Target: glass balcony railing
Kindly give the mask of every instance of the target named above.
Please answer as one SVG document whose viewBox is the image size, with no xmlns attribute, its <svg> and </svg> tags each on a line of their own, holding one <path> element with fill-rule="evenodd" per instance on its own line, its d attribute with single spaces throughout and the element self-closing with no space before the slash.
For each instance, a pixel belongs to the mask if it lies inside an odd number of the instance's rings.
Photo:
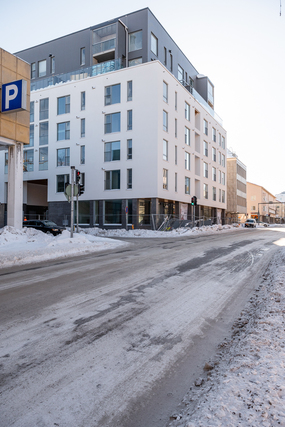
<svg viewBox="0 0 285 427">
<path fill-rule="evenodd" d="M 70 81 L 79 80 L 98 75 L 125 68 L 125 63 L 120 59 L 112 60 L 104 62 L 79 70 L 67 73 L 51 76 L 47 78 L 36 81 L 35 82 L 31 81 L 31 91 L 41 89 L 58 84 L 63 83 Z"/>
<path fill-rule="evenodd" d="M 114 38 L 101 42 L 97 43 L 92 46 L 92 51 L 93 55 L 96 55 L 110 50 L 115 49 L 116 42 L 116 38 Z"/>
<path fill-rule="evenodd" d="M 210 113 L 213 118 L 219 122 L 222 127 L 223 125 L 223 121 L 220 117 L 210 106 L 200 94 L 191 86 L 183 80 L 179 80 L 182 85 L 187 89 L 202 106 Z"/>
</svg>

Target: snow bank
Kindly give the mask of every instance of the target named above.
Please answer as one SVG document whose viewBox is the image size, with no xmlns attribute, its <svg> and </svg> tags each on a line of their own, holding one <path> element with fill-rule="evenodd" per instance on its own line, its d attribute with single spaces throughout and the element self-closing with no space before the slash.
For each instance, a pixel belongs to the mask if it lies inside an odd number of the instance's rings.
<svg viewBox="0 0 285 427">
<path fill-rule="evenodd" d="M 183 403 L 184 409 L 172 416 L 173 421 L 168 426 L 183 427 L 212 427 L 219 426 L 230 427 L 243 426 L 260 427 L 285 426 L 285 316 L 285 248 L 283 247 L 272 261 L 259 287 L 234 326 L 232 340 L 223 342 L 220 346 L 220 352 L 217 359 L 209 362 L 205 368 L 205 373 L 198 379 L 185 397 Z"/>
</svg>

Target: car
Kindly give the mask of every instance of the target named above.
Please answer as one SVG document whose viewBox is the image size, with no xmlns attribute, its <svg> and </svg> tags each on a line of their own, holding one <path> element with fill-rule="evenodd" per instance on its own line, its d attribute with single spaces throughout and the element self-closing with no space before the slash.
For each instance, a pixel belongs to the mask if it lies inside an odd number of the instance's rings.
<svg viewBox="0 0 285 427">
<path fill-rule="evenodd" d="M 256 227 L 256 220 L 252 218 L 248 219 L 247 219 L 244 224 L 245 227 L 252 227 L 252 228 Z"/>
<path fill-rule="evenodd" d="M 52 234 L 55 236 L 62 233 L 62 231 L 66 229 L 65 228 L 59 226 L 53 222 L 48 220 L 25 220 L 23 223 L 23 227 L 32 228 L 39 230 L 43 232 Z"/>
<path fill-rule="evenodd" d="M 270 224 L 269 223 L 261 222 L 258 224 L 265 227 L 269 227 Z"/>
</svg>

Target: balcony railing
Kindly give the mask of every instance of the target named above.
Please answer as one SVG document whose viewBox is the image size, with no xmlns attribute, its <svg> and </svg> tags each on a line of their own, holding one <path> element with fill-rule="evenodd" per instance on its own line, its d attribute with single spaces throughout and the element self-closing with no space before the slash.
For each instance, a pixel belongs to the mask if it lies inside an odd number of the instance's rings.
<svg viewBox="0 0 285 427">
<path fill-rule="evenodd" d="M 116 38 L 114 38 L 101 42 L 97 43 L 92 46 L 92 51 L 93 55 L 97 55 L 97 54 L 105 52 L 111 50 L 115 49 L 116 43 Z"/>
<path fill-rule="evenodd" d="M 70 81 L 85 79 L 85 78 L 95 76 L 117 70 L 125 68 L 125 63 L 120 59 L 112 60 L 100 63 L 95 65 L 71 72 L 67 73 L 63 73 L 58 75 L 51 76 L 47 78 L 36 81 L 35 82 L 31 81 L 31 91 L 41 89 L 58 84 L 63 83 Z"/>
</svg>

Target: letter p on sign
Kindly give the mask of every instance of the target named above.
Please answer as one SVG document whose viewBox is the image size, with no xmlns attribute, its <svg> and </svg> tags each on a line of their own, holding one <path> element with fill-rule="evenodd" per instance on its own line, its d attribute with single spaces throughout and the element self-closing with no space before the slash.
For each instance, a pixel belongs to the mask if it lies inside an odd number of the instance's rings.
<svg viewBox="0 0 285 427">
<path fill-rule="evenodd" d="M 13 82 L 2 85 L 2 98 L 1 107 L 2 113 L 14 112 L 24 110 L 26 110 L 27 96 L 27 81 L 23 80 L 19 80 Z"/>
</svg>

